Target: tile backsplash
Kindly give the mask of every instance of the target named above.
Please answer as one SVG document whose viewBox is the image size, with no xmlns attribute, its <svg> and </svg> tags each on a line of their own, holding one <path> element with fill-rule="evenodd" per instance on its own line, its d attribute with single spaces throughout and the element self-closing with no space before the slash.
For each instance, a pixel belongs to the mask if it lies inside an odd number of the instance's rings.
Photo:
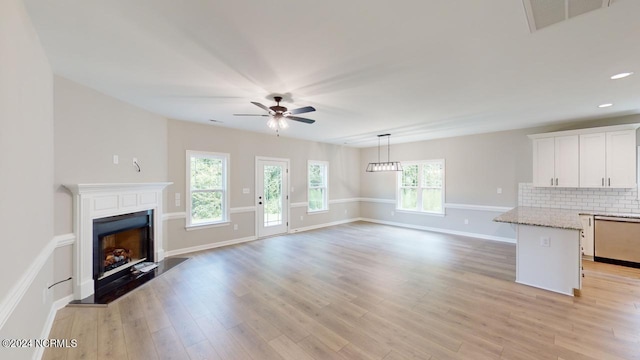
<svg viewBox="0 0 640 360">
<path fill-rule="evenodd" d="M 609 213 L 640 213 L 640 203 L 637 188 L 627 189 L 608 189 L 586 188 L 549 188 L 535 187 L 530 183 L 519 183 L 518 198 L 518 206 L 543 207 L 580 210 L 591 211 L 601 211 Z"/>
</svg>

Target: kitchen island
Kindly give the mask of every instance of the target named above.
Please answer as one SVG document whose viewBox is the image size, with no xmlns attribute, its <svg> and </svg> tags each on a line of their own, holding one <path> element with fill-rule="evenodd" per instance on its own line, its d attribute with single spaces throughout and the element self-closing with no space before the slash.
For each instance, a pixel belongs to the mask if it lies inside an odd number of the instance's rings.
<svg viewBox="0 0 640 360">
<path fill-rule="evenodd" d="M 582 227 L 577 210 L 570 210 L 530 207 L 517 207 L 495 218 L 494 221 L 515 224 L 517 228 L 516 257 L 516 282 L 572 296 L 579 294 L 581 287 L 581 262 L 580 231 Z"/>
</svg>

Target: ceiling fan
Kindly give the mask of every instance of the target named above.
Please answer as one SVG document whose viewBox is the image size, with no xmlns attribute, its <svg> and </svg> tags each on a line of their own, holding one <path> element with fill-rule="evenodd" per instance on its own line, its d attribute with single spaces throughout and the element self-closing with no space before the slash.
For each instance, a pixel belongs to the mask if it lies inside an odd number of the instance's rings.
<svg viewBox="0 0 640 360">
<path fill-rule="evenodd" d="M 274 106 L 269 107 L 257 102 L 251 102 L 251 103 L 268 112 L 268 114 L 234 114 L 234 116 L 258 116 L 271 117 L 267 123 L 270 128 L 278 130 L 286 128 L 289 126 L 286 120 L 291 120 L 309 124 L 313 124 L 316 120 L 295 116 L 291 116 L 293 115 L 316 111 L 314 107 L 310 106 L 289 110 L 285 106 L 280 106 L 281 96 L 274 96 L 274 100 L 278 103 Z"/>
</svg>

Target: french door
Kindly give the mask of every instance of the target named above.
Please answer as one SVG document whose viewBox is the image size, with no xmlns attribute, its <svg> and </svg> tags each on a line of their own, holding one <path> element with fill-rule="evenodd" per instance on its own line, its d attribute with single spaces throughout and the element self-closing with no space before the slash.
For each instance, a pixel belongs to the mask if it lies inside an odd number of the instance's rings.
<svg viewBox="0 0 640 360">
<path fill-rule="evenodd" d="M 256 160 L 256 186 L 257 234 L 259 238 L 285 233 L 288 231 L 288 219 L 289 207 L 288 200 L 289 196 L 288 177 L 289 159 L 284 159 L 264 158 L 258 157 Z"/>
</svg>

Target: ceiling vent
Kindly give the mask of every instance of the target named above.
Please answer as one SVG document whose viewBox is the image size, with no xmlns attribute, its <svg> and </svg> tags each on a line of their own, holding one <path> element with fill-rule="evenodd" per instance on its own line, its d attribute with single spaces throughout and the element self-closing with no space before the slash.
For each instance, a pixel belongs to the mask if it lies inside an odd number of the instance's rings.
<svg viewBox="0 0 640 360">
<path fill-rule="evenodd" d="M 523 0 L 523 2 L 530 30 L 532 32 L 557 23 L 591 11 L 610 6 L 612 0 Z"/>
</svg>

